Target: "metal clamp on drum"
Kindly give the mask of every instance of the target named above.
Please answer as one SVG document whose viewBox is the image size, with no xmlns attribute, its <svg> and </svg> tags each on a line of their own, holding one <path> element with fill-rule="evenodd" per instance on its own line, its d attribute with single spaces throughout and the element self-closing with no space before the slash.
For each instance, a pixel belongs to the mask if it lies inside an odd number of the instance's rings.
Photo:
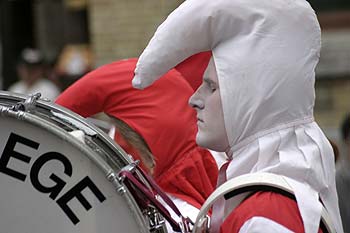
<svg viewBox="0 0 350 233">
<path fill-rule="evenodd" d="M 193 233 L 206 233 L 210 232 L 209 225 L 210 227 L 210 220 L 208 216 L 208 213 L 214 203 L 220 198 L 224 197 L 225 201 L 230 200 L 230 209 L 227 214 L 231 213 L 244 199 L 252 193 L 261 190 L 269 190 L 289 196 L 294 197 L 294 192 L 283 176 L 270 173 L 254 173 L 250 174 L 242 175 L 229 180 L 216 189 L 208 198 L 200 210 L 193 228 Z M 323 206 L 320 226 L 324 233 L 337 233 L 325 208 Z M 228 216 L 223 216 L 223 221 Z"/>
<path fill-rule="evenodd" d="M 41 97 L 41 93 L 38 93 L 31 95 L 26 99 L 23 101 L 19 102 L 11 108 L 11 110 L 16 111 L 22 111 L 29 112 L 34 109 L 35 109 L 35 104 L 37 100 Z"/>
</svg>

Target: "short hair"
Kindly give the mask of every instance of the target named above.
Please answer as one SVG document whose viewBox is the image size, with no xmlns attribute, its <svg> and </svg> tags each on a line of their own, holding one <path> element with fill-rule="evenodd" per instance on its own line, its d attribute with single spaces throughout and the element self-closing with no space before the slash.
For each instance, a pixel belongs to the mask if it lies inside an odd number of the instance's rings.
<svg viewBox="0 0 350 233">
<path fill-rule="evenodd" d="M 347 114 L 343 120 L 341 126 L 341 135 L 343 140 L 346 141 L 349 139 L 350 135 L 349 136 L 350 132 L 350 113 L 347 113 Z"/>
</svg>

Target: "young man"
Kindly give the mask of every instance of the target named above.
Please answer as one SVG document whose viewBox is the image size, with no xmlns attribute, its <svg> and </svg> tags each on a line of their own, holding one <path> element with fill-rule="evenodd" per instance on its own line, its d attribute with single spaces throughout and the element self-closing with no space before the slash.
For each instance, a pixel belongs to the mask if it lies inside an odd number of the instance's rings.
<svg viewBox="0 0 350 233">
<path fill-rule="evenodd" d="M 202 51 L 212 50 L 212 59 L 203 77 L 203 83 L 192 97 L 190 103 L 197 111 L 198 134 L 196 139 L 199 145 L 207 148 L 226 152 L 229 163 L 220 170 L 230 179 L 249 173 L 268 172 L 283 176 L 294 191 L 296 201 L 276 192 L 256 192 L 232 211 L 220 227 L 221 232 L 319 232 L 322 205 L 327 209 L 337 232 L 343 232 L 337 200 L 333 151 L 329 142 L 313 118 L 315 69 L 318 62 L 320 50 L 320 29 L 315 13 L 307 2 L 303 0 L 292 1 L 288 0 L 187 0 L 180 7 L 173 11 L 159 28 L 139 59 L 132 84 L 138 88 L 145 88 L 167 71 L 189 56 Z"/>
</svg>

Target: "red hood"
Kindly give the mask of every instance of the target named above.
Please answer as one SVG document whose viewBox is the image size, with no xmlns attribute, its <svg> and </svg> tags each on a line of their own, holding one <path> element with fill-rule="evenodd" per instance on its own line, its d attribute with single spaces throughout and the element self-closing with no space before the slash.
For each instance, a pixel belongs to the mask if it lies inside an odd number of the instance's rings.
<svg viewBox="0 0 350 233">
<path fill-rule="evenodd" d="M 193 55 L 182 62 L 175 67 L 175 69 L 179 71 L 185 79 L 186 79 L 193 89 L 193 90 L 197 90 L 197 89 L 201 84 L 203 75 L 208 65 L 210 59 L 212 55 L 212 51 L 208 51 L 204 52 L 201 52 L 197 54 Z"/>
</svg>

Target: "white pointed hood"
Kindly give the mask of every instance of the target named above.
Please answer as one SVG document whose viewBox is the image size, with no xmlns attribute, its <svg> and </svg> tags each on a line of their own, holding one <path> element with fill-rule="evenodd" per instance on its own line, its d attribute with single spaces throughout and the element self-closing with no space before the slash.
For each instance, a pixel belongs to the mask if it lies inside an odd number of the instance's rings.
<svg viewBox="0 0 350 233">
<path fill-rule="evenodd" d="M 227 134 L 230 143 L 233 160 L 228 169 L 228 178 L 247 173 L 265 171 L 287 176 L 296 194 L 298 205 L 303 219 L 306 232 L 317 232 L 321 209 L 318 201 L 319 195 L 330 214 L 338 232 L 342 232 L 334 180 L 334 162 L 332 150 L 327 140 L 313 119 L 315 68 L 318 62 L 320 50 L 320 29 L 316 16 L 308 3 L 304 0 L 187 0 L 175 10 L 168 17 L 158 29 L 139 59 L 135 72 L 133 85 L 138 88 L 145 88 L 169 70 L 188 57 L 201 51 L 212 50 L 215 65 L 217 70 Z"/>
</svg>

